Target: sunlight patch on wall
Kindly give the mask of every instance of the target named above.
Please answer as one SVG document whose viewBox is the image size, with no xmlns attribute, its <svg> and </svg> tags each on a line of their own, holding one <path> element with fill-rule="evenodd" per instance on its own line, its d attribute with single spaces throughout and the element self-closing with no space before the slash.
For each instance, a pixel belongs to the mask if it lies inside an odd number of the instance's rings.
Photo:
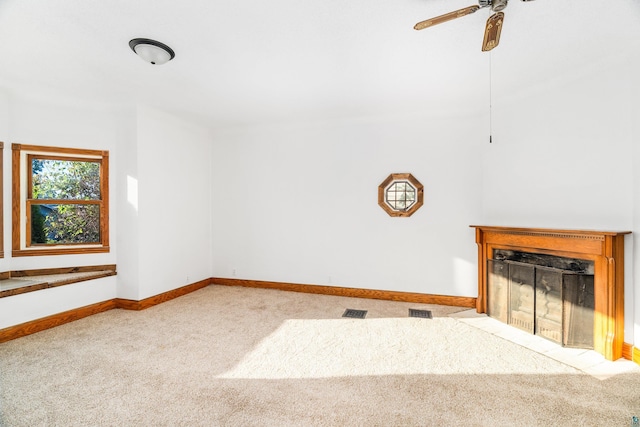
<svg viewBox="0 0 640 427">
<path fill-rule="evenodd" d="M 264 339 L 232 369 L 218 376 L 218 378 L 251 379 L 289 379 L 395 375 L 508 374 L 542 374 L 575 373 L 574 369 L 559 363 L 550 363 L 548 358 L 491 335 L 451 318 L 420 319 L 416 318 L 376 318 L 372 319 L 288 319 L 276 330 Z M 490 354 L 497 351 L 501 354 Z"/>
<path fill-rule="evenodd" d="M 127 200 L 134 208 L 137 213 L 138 209 L 138 180 L 130 176 L 127 176 Z"/>
</svg>

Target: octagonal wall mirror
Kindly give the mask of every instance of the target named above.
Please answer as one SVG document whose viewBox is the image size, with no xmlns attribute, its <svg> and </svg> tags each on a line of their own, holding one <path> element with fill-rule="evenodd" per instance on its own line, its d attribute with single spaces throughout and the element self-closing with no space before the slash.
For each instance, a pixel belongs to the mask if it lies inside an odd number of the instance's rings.
<svg viewBox="0 0 640 427">
<path fill-rule="evenodd" d="M 409 217 L 423 205 L 423 198 L 424 192 L 422 184 L 414 177 L 409 173 L 393 173 L 386 178 L 378 187 L 378 203 L 390 216 L 399 217 Z"/>
</svg>

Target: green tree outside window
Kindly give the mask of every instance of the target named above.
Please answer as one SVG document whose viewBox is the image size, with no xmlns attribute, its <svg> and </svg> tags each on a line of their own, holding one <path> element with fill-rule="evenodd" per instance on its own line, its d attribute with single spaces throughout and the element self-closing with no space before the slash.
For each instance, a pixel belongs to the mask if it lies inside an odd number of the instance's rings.
<svg viewBox="0 0 640 427">
<path fill-rule="evenodd" d="M 30 190 L 31 218 L 31 244 L 76 244 L 80 243 L 91 244 L 100 242 L 100 163 L 96 161 L 72 159 L 68 160 L 33 156 L 30 157 L 31 173 Z"/>
</svg>

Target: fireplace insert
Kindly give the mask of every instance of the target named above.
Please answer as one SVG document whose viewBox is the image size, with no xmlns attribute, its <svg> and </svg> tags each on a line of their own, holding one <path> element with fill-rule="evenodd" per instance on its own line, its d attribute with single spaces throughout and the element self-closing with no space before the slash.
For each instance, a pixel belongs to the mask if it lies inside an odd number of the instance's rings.
<svg viewBox="0 0 640 427">
<path fill-rule="evenodd" d="M 508 324 L 533 334 L 539 335 L 564 346 L 590 349 L 594 349 L 594 285 L 593 262 L 584 260 L 540 254 L 502 250 L 494 250 L 493 259 L 487 259 L 487 311 L 488 315 Z"/>
</svg>

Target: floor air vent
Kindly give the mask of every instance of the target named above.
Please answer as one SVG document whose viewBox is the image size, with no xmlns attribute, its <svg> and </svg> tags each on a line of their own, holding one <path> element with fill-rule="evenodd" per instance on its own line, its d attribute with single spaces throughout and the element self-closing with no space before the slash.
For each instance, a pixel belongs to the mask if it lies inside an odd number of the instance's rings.
<svg viewBox="0 0 640 427">
<path fill-rule="evenodd" d="M 409 317 L 424 318 L 431 319 L 433 318 L 432 313 L 431 311 L 427 310 L 409 309 Z"/>
<path fill-rule="evenodd" d="M 353 318 L 364 319 L 367 313 L 367 311 L 366 310 L 346 309 L 346 310 L 342 316 L 342 317 Z"/>
</svg>

